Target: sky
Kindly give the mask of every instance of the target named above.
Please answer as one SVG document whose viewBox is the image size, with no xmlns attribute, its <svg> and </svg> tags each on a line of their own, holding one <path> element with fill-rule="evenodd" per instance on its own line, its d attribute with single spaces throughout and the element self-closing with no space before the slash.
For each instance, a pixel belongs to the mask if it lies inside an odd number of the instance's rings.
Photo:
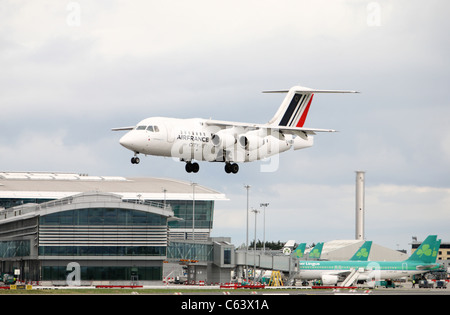
<svg viewBox="0 0 450 315">
<path fill-rule="evenodd" d="M 431 233 L 450 243 L 450 99 L 449 94 L 450 71 L 449 3 L 445 1 L 389 0 L 265 0 L 227 1 L 205 0 L 124 1 L 118 0 L 38 1 L 2 0 L 0 6 L 0 170 L 5 171 L 39 171 L 87 173 L 91 175 L 162 177 L 192 181 L 224 193 L 229 200 L 215 203 L 213 236 L 230 236 L 237 247 L 246 240 L 246 185 L 250 185 L 249 207 L 261 210 L 260 203 L 269 203 L 265 213 L 257 215 L 257 239 L 271 241 L 316 242 L 355 238 L 355 171 L 365 171 L 365 239 L 393 249 L 410 249 L 411 236 L 422 240 Z M 134 125 L 144 118 L 155 116 L 186 118 L 200 117 L 243 122 L 265 123 L 274 115 L 284 96 L 280 94 L 262 94 L 264 90 L 287 89 L 295 85 L 324 89 L 358 90 L 360 94 L 321 94 L 315 96 L 304 127 L 334 129 L 340 132 L 317 134 L 313 148 L 286 152 L 270 160 L 243 164 L 236 175 L 225 174 L 222 164 L 201 162 L 199 174 L 187 174 L 183 164 L 170 158 L 143 157 L 139 165 L 130 164 L 132 153 L 118 144 L 122 132 L 112 132 L 110 128 Z M 254 216 L 251 212 L 249 238 L 254 239 Z"/>
</svg>

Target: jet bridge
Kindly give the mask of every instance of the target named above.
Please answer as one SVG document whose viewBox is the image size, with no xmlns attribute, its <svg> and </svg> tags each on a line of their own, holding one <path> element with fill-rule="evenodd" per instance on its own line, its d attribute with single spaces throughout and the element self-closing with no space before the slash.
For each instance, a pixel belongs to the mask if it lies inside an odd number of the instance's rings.
<svg viewBox="0 0 450 315">
<path fill-rule="evenodd" d="M 273 270 L 281 271 L 285 273 L 293 274 L 298 271 L 298 260 L 291 255 L 290 254 L 286 255 L 279 251 L 272 251 L 268 250 L 264 251 L 258 250 L 256 252 L 252 250 L 247 251 L 243 250 L 236 250 L 236 266 L 239 274 L 243 274 L 244 269 L 250 270 L 254 268 L 258 269 Z"/>
</svg>

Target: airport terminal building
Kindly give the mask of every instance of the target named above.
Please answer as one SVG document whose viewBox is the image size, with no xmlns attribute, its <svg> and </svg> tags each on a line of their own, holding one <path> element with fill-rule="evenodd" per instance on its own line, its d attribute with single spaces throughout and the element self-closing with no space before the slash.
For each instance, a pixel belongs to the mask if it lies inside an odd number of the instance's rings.
<svg viewBox="0 0 450 315">
<path fill-rule="evenodd" d="M 180 242 L 188 242 L 194 238 L 198 242 L 207 242 L 212 228 L 215 200 L 227 200 L 223 194 L 202 186 L 185 182 L 166 179 L 109 177 L 54 173 L 10 173 L 2 172 L 0 178 L 0 272 L 14 272 L 21 280 L 48 281 L 54 284 L 66 284 L 68 279 L 76 281 L 72 274 L 77 271 L 81 282 L 106 281 L 125 282 L 162 281 L 163 264 L 173 252 L 169 247 L 180 248 Z M 195 252 L 195 244 L 187 249 Z"/>
<path fill-rule="evenodd" d="M 41 284 L 58 285 L 78 284 L 83 285 L 103 284 L 107 285 L 160 284 L 164 278 L 182 273 L 186 276 L 188 283 L 230 283 L 232 272 L 239 279 L 245 276 L 250 266 L 281 271 L 291 279 L 298 267 L 290 255 L 285 255 L 282 250 L 271 252 L 267 251 L 235 250 L 229 238 L 211 238 L 215 201 L 227 200 L 223 194 L 200 185 L 171 179 L 94 176 L 66 173 L 50 173 L 0 172 L 0 273 L 15 274 L 21 281 L 37 281 Z M 364 240 L 335 240 L 324 244 L 321 260 L 348 260 L 361 245 Z M 406 259 L 409 255 L 373 244 L 369 259 L 400 261 Z M 448 255 L 438 260 L 447 260 L 449 251 L 441 245 L 440 255 Z"/>
</svg>

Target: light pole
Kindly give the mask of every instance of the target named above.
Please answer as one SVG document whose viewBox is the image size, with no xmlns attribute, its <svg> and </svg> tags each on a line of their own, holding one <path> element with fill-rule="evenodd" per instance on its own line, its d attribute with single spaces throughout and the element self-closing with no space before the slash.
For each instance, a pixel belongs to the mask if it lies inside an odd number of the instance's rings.
<svg viewBox="0 0 450 315">
<path fill-rule="evenodd" d="M 254 251 L 253 255 L 254 261 L 253 278 L 254 281 L 256 277 L 256 236 L 257 218 L 257 214 L 261 211 L 255 210 L 257 209 L 252 209 L 252 213 L 253 211 L 255 214 L 255 222 L 254 239 Z"/>
<path fill-rule="evenodd" d="M 194 242 L 195 238 L 194 235 L 195 225 L 194 227 L 195 219 L 195 186 L 198 184 L 194 182 L 191 183 L 193 190 L 193 209 L 192 226 L 192 239 Z"/>
<path fill-rule="evenodd" d="M 164 196 L 164 203 L 163 201 L 164 210 L 166 210 L 166 194 L 167 190 L 164 188 L 162 189 Z"/>
<path fill-rule="evenodd" d="M 246 218 L 246 246 L 245 263 L 245 267 L 246 276 L 247 278 L 248 268 L 248 263 L 247 259 L 248 253 L 248 237 L 249 219 L 249 190 L 251 186 L 249 185 L 244 185 L 247 191 L 247 199 Z"/>
<path fill-rule="evenodd" d="M 266 207 L 270 204 L 268 203 L 262 203 L 261 202 L 260 207 L 263 207 L 264 210 L 263 215 L 263 251 L 265 255 L 265 213 Z"/>
</svg>

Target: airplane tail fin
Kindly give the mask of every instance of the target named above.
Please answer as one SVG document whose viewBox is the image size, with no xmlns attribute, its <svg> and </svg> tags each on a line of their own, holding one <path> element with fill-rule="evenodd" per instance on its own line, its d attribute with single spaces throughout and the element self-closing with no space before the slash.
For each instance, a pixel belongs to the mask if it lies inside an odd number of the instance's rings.
<svg viewBox="0 0 450 315">
<path fill-rule="evenodd" d="M 367 261 L 370 253 L 372 242 L 373 241 L 367 241 L 363 243 L 363 244 L 353 256 L 354 257 L 350 258 L 350 261 Z"/>
<path fill-rule="evenodd" d="M 269 91 L 265 91 L 262 93 L 287 93 L 287 94 L 273 118 L 268 123 L 269 125 L 287 127 L 303 127 L 314 95 L 316 93 L 358 93 L 355 91 L 327 90 L 317 90 L 299 86 L 295 86 L 287 90 Z"/>
<path fill-rule="evenodd" d="M 306 243 L 300 243 L 297 248 L 293 251 L 293 256 L 296 258 L 304 258 L 305 251 L 306 247 Z"/>
<path fill-rule="evenodd" d="M 309 256 L 309 258 L 316 259 L 320 259 L 322 251 L 323 245 L 325 243 L 321 242 L 319 243 L 317 243 L 314 248 L 310 251 Z"/>
<path fill-rule="evenodd" d="M 417 261 L 430 264 L 436 262 L 437 255 L 441 240 L 437 240 L 437 235 L 429 235 L 415 251 L 411 255 L 406 261 Z"/>
</svg>

